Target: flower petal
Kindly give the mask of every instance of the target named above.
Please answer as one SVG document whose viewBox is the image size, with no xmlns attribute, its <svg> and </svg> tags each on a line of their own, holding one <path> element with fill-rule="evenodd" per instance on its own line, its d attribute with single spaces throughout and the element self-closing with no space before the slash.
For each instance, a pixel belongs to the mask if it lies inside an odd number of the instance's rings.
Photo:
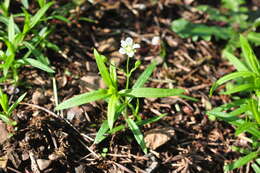
<svg viewBox="0 0 260 173">
<path fill-rule="evenodd" d="M 135 49 L 140 48 L 140 44 L 134 44 L 133 47 Z"/>
<path fill-rule="evenodd" d="M 131 52 L 127 52 L 128 57 L 133 57 L 134 55 L 134 51 L 129 51 Z"/>
<path fill-rule="evenodd" d="M 127 42 L 125 40 L 121 40 L 121 47 L 126 47 L 127 46 Z"/>
<path fill-rule="evenodd" d="M 126 54 L 126 52 L 124 48 L 120 48 L 119 51 L 120 54 Z"/>
<path fill-rule="evenodd" d="M 127 37 L 125 41 L 129 47 L 130 46 L 133 44 L 133 39 L 131 37 Z"/>
</svg>

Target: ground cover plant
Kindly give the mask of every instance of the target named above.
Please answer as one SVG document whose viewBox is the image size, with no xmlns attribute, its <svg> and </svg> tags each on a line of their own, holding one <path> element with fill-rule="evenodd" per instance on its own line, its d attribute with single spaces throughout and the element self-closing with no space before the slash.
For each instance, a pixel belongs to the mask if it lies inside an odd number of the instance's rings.
<svg viewBox="0 0 260 173">
<path fill-rule="evenodd" d="M 208 15 L 208 23 L 193 23 L 183 18 L 177 19 L 172 22 L 171 29 L 183 38 L 192 38 L 193 41 L 197 41 L 200 38 L 207 40 L 211 40 L 213 36 L 218 40 L 220 39 L 227 40 L 227 43 L 224 48 L 230 51 L 234 51 L 239 45 L 238 44 L 239 33 L 247 33 L 249 41 L 257 45 L 260 45 L 259 38 L 259 32 L 255 31 L 259 24 L 259 20 L 257 12 L 251 11 L 245 6 L 246 1 L 242 0 L 230 0 L 232 1 L 226 0 L 222 0 L 220 8 L 213 8 L 207 5 L 200 5 L 195 7 L 197 11 L 204 13 L 202 14 Z"/>
<path fill-rule="evenodd" d="M 157 98 L 171 96 L 178 96 L 186 98 L 190 98 L 182 94 L 186 91 L 182 89 L 172 89 L 152 88 L 142 87 L 149 78 L 152 72 L 156 66 L 156 62 L 152 63 L 140 76 L 132 87 L 130 89 L 130 81 L 132 73 L 141 65 L 141 61 L 136 61 L 134 67 L 130 69 L 129 64 L 130 59 L 133 57 L 135 52 L 136 52 L 136 48 L 140 48 L 140 45 L 134 44 L 132 38 L 129 37 L 125 40 L 121 40 L 121 47 L 119 52 L 127 55 L 127 60 L 126 69 L 124 70 L 124 74 L 126 78 L 126 83 L 124 89 L 118 91 L 117 76 L 116 67 L 112 61 L 109 69 L 109 71 L 104 62 L 107 58 L 105 56 L 101 55 L 94 49 L 94 54 L 99 71 L 104 81 L 108 88 L 107 90 L 102 89 L 82 94 L 68 100 L 62 103 L 56 107 L 56 110 L 59 110 L 72 107 L 77 106 L 101 99 L 108 99 L 107 114 L 107 119 L 102 125 L 95 139 L 95 143 L 99 143 L 103 139 L 106 132 L 110 129 L 111 133 L 114 131 L 118 131 L 119 126 L 114 129 L 113 126 L 114 122 L 118 119 L 121 112 L 123 112 L 124 118 L 128 126 L 134 134 L 136 140 L 141 147 L 143 151 L 147 154 L 147 148 L 140 130 L 138 124 L 142 125 L 153 122 L 160 119 L 162 116 L 153 118 L 149 120 L 141 120 L 138 110 L 140 106 L 131 104 L 131 100 L 135 98 Z M 135 118 L 131 118 L 130 114 L 135 116 Z M 131 109 L 131 114 L 129 113 L 128 109 Z"/>
<path fill-rule="evenodd" d="M 73 172 L 77 173 L 98 172 L 194 173 L 201 172 L 220 173 L 224 172 L 237 173 L 259 172 L 259 58 L 259 24 L 258 20 L 260 5 L 258 1 L 230 0 L 212 1 L 198 0 L 172 1 L 159 0 L 137 1 L 123 0 L 114 1 L 62 0 L 58 1 L 44 0 L 31 1 L 27 0 L 3 0 L 0 5 L 0 79 L 0 172 Z"/>
<path fill-rule="evenodd" d="M 48 2 L 44 0 L 39 0 L 37 1 L 39 8 L 35 14 L 30 14 L 28 10 L 29 6 L 29 2 L 25 0 L 21 2 L 23 6 L 22 5 L 21 11 L 23 12 L 12 14 L 10 10 L 12 2 L 9 0 L 4 0 L 0 6 L 1 14 L 0 18 L 1 26 L 0 40 L 2 41 L 3 45 L 1 45 L 2 49 L 0 52 L 0 82 L 4 84 L 7 83 L 12 84 L 15 86 L 19 86 L 19 72 L 21 68 L 27 65 L 30 65 L 37 68 L 49 73 L 53 73 L 55 72 L 50 65 L 50 62 L 47 56 L 43 55 L 47 48 L 55 49 L 55 51 L 59 51 L 58 46 L 52 43 L 47 39 L 51 32 L 53 32 L 55 26 L 50 26 L 46 25 L 47 20 L 54 19 L 66 20 L 63 16 L 55 15 L 45 16 L 47 11 L 55 2 Z M 10 120 L 12 112 L 19 102 L 21 102 L 25 95 L 26 94 L 21 95 L 9 109 L 8 106 L 9 102 L 7 94 L 3 93 L 3 89 L 1 89 L 1 105 L 3 110 L 3 114 L 1 114 L 1 119 L 5 122 L 10 125 L 17 124 Z M 22 18 L 22 24 L 18 24 L 15 22 L 17 18 Z"/>
<path fill-rule="evenodd" d="M 213 86 L 210 93 L 212 95 L 213 91 L 220 85 L 231 80 L 235 80 L 237 82 L 231 86 L 227 86 L 227 90 L 222 94 L 226 94 L 230 95 L 236 93 L 245 93 L 249 94 L 249 97 L 242 98 L 238 97 L 233 102 L 225 104 L 210 111 L 208 113 L 209 116 L 214 119 L 216 117 L 226 121 L 231 124 L 235 126 L 236 130 L 235 134 L 238 136 L 245 132 L 249 133 L 251 136 L 247 138 L 250 144 L 247 148 L 237 147 L 236 149 L 247 156 L 242 157 L 236 161 L 228 165 L 225 165 L 224 170 L 229 171 L 235 169 L 244 165 L 253 160 L 252 165 L 251 165 L 255 172 L 259 172 L 260 169 L 259 164 L 259 144 L 260 135 L 259 131 L 260 119 L 259 105 L 260 107 L 259 96 L 259 80 L 260 64 L 248 42 L 246 38 L 241 35 L 240 38 L 240 43 L 243 55 L 245 61 L 240 60 L 229 52 L 224 53 L 231 63 L 236 67 L 237 71 L 226 75 L 219 79 Z"/>
</svg>

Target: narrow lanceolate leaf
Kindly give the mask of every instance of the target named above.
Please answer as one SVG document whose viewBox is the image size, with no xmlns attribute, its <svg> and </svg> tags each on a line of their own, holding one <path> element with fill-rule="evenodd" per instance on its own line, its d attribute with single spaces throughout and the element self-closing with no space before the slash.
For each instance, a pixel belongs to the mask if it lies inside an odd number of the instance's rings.
<svg viewBox="0 0 260 173">
<path fill-rule="evenodd" d="M 55 2 L 50 2 L 46 4 L 31 18 L 30 27 L 31 28 L 32 28 L 39 22 L 46 12 L 54 3 Z"/>
<path fill-rule="evenodd" d="M 0 113 L 0 119 L 7 124 L 10 124 L 11 121 L 8 116 L 5 115 Z"/>
<path fill-rule="evenodd" d="M 108 123 L 110 130 L 113 128 L 113 124 L 115 120 L 115 118 L 116 106 L 118 101 L 118 97 L 116 95 L 112 95 L 109 100 L 108 107 L 107 115 L 108 121 Z"/>
<path fill-rule="evenodd" d="M 238 168 L 246 164 L 258 156 L 258 152 L 251 152 L 251 153 L 243 157 L 242 157 L 239 159 L 228 165 L 226 165 L 224 166 L 224 170 L 225 172 L 230 171 L 234 169 Z"/>
<path fill-rule="evenodd" d="M 259 62 L 256 57 L 252 49 L 247 40 L 244 36 L 240 35 L 240 42 L 243 54 L 246 60 L 248 65 L 251 69 L 254 72 L 258 74 L 260 74 L 260 66 Z"/>
<path fill-rule="evenodd" d="M 226 82 L 240 77 L 245 78 L 253 76 L 255 76 L 255 73 L 248 71 L 237 71 L 239 72 L 235 72 L 224 76 L 218 80 L 217 79 L 216 83 L 214 83 L 210 90 L 210 95 L 212 95 L 215 89 L 220 85 L 224 84 Z"/>
<path fill-rule="evenodd" d="M 169 96 L 176 96 L 186 91 L 182 89 L 170 89 L 152 88 L 134 88 L 132 89 L 125 89 L 120 91 L 119 94 L 125 96 L 141 98 L 141 97 L 150 98 L 168 97 Z"/>
<path fill-rule="evenodd" d="M 8 40 L 13 43 L 15 38 L 15 25 L 14 20 L 12 14 L 9 19 L 8 26 Z"/>
<path fill-rule="evenodd" d="M 251 166 L 253 169 L 255 173 L 259 173 L 260 171 L 260 167 L 256 164 L 258 163 L 253 163 Z"/>
<path fill-rule="evenodd" d="M 142 149 L 145 154 L 147 154 L 147 148 L 145 143 L 144 138 L 139 128 L 133 120 L 129 118 L 127 118 L 126 121 L 130 129 L 133 133 L 136 140 Z"/>
<path fill-rule="evenodd" d="M 234 65 L 238 72 L 239 71 L 249 71 L 249 69 L 244 65 L 246 64 L 244 64 L 235 56 L 226 50 L 223 52 L 223 56 L 227 58 L 232 64 L 233 65 Z"/>
<path fill-rule="evenodd" d="M 252 127 L 256 127 L 257 129 L 257 124 L 254 122 L 244 122 L 242 125 L 237 127 L 235 133 L 236 136 L 238 136 L 238 135 L 247 131 Z"/>
<path fill-rule="evenodd" d="M 258 124 L 260 124 L 260 113 L 258 108 L 258 104 L 256 100 L 252 98 L 252 100 L 251 98 L 248 102 L 249 109 L 251 110 L 253 117 Z"/>
<path fill-rule="evenodd" d="M 249 84 L 244 84 L 236 86 L 232 87 L 234 88 L 229 89 L 226 91 L 220 94 L 224 94 L 227 95 L 235 93 L 240 92 L 250 91 L 255 88 L 254 84 L 252 83 L 247 83 Z"/>
<path fill-rule="evenodd" d="M 108 122 L 106 119 L 102 124 L 99 130 L 98 131 L 94 141 L 94 144 L 98 144 L 99 143 L 104 139 L 107 137 L 105 135 L 106 133 L 109 129 Z"/>
<path fill-rule="evenodd" d="M 26 93 L 25 93 L 19 97 L 15 102 L 13 105 L 12 103 L 12 105 L 8 110 L 8 112 L 9 116 L 12 112 L 24 98 L 26 95 Z"/>
<path fill-rule="evenodd" d="M 132 88 L 138 88 L 142 87 L 149 78 L 151 75 L 153 71 L 156 67 L 156 64 L 158 63 L 154 62 L 148 66 L 144 72 L 140 75 L 135 83 Z"/>
<path fill-rule="evenodd" d="M 60 110 L 77 106 L 88 103 L 94 101 L 102 99 L 104 99 L 110 96 L 112 94 L 108 94 L 107 90 L 101 89 L 99 90 L 98 90 L 82 94 L 76 96 L 63 102 L 56 107 L 55 110 Z"/>
<path fill-rule="evenodd" d="M 95 48 L 94 50 L 94 54 L 98 68 L 100 73 L 102 77 L 102 78 L 107 86 L 107 87 L 111 88 L 113 85 L 113 83 L 111 79 L 110 75 L 106 66 L 105 65 L 104 61 L 102 57 L 103 56 L 99 54 Z"/>
<path fill-rule="evenodd" d="M 117 76 L 115 63 L 112 61 L 111 60 L 110 66 L 110 70 L 109 68 L 110 72 L 110 77 L 112 81 L 114 86 L 116 87 L 117 85 Z"/>
<path fill-rule="evenodd" d="M 37 60 L 31 58 L 27 58 L 24 60 L 34 67 L 38 68 L 49 73 L 55 73 L 55 71 L 48 66 Z"/>
</svg>

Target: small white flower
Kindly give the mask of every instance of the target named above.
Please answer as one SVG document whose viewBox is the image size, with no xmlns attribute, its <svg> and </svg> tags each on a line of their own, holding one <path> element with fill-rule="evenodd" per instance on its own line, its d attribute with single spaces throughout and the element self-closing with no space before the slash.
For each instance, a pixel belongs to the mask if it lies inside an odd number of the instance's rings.
<svg viewBox="0 0 260 173">
<path fill-rule="evenodd" d="M 139 46 L 141 45 L 137 44 L 134 43 L 132 38 L 128 37 L 124 40 L 121 40 L 121 48 L 119 49 L 119 53 L 124 54 L 125 54 L 129 57 L 133 57 L 135 52 L 136 52 L 136 49 L 141 47 Z"/>
<path fill-rule="evenodd" d="M 152 45 L 157 46 L 155 45 L 160 45 L 160 37 L 158 36 L 154 36 L 156 37 L 153 37 L 152 41 Z"/>
</svg>

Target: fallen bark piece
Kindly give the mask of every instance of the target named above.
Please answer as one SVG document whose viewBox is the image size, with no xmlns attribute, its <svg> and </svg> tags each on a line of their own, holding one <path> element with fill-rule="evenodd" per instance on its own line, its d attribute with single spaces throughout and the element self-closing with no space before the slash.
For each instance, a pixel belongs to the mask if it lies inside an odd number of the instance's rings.
<svg viewBox="0 0 260 173">
<path fill-rule="evenodd" d="M 164 127 L 162 128 L 157 128 L 150 130 L 144 134 L 144 139 L 146 143 L 147 147 L 153 150 L 154 150 L 161 146 L 170 140 L 175 134 L 175 132 L 173 128 L 168 127 Z"/>
<path fill-rule="evenodd" d="M 8 138 L 8 134 L 9 134 L 7 129 L 6 124 L 4 124 L 1 120 L 0 122 L 0 133 L 1 131 L 0 140 L 0 144 L 4 144 L 2 143 Z"/>
</svg>

